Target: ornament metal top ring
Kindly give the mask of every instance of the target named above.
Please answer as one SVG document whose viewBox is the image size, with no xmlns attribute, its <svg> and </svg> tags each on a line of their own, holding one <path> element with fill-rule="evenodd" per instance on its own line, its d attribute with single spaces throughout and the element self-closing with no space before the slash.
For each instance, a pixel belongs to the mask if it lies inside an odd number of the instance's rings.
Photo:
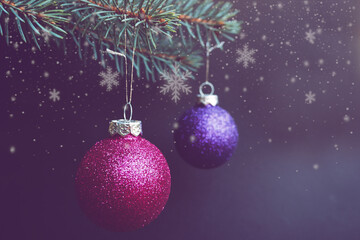
<svg viewBox="0 0 360 240">
<path fill-rule="evenodd" d="M 131 103 L 132 102 L 129 102 L 125 104 L 124 109 L 124 120 L 128 122 L 130 122 L 132 120 L 133 110 Z M 130 115 L 128 120 L 126 114 L 127 108 L 129 105 Z"/>
<path fill-rule="evenodd" d="M 215 90 L 214 87 L 215 86 L 211 83 L 209 82 L 205 82 L 201 84 L 199 88 L 200 95 L 202 96 L 206 96 L 213 95 Z M 209 86 L 211 89 L 211 93 L 209 94 L 204 94 L 203 89 L 205 86 Z"/>
</svg>

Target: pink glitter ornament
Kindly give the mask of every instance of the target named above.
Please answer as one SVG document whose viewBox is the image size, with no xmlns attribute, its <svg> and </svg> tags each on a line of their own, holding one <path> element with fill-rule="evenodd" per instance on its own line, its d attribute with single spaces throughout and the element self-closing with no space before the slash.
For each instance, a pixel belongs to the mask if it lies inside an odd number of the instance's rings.
<svg viewBox="0 0 360 240">
<path fill-rule="evenodd" d="M 164 208 L 169 197 L 171 184 L 171 178 L 169 168 L 166 160 L 158 148 L 145 139 L 140 136 L 141 132 L 141 121 L 128 121 L 120 120 L 111 122 L 109 131 L 113 136 L 98 142 L 87 152 L 79 167 L 76 177 L 76 184 L 80 205 L 87 216 L 93 221 L 99 225 L 109 230 L 122 232 L 136 230 L 145 226 L 157 218 Z"/>
</svg>

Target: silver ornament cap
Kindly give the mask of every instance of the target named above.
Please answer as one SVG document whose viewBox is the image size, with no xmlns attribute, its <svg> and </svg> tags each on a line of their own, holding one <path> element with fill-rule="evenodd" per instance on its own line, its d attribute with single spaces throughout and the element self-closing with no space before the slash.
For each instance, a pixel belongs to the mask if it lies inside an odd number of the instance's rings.
<svg viewBox="0 0 360 240">
<path fill-rule="evenodd" d="M 117 134 L 121 136 L 126 136 L 130 134 L 136 137 L 142 134 L 142 122 L 137 120 L 129 120 L 122 119 L 118 120 L 114 120 L 110 122 L 109 127 L 109 132 L 111 136 L 117 135 Z"/>
<path fill-rule="evenodd" d="M 198 104 L 202 104 L 206 106 L 207 105 L 217 106 L 219 102 L 218 97 L 217 95 L 202 95 L 200 94 L 196 97 L 198 97 Z"/>
<path fill-rule="evenodd" d="M 219 102 L 218 97 L 217 95 L 214 95 L 214 91 L 215 91 L 213 84 L 212 84 L 209 82 L 205 82 L 201 84 L 199 88 L 199 93 L 201 93 L 197 96 L 198 98 L 198 104 L 201 104 L 205 106 L 209 105 L 216 106 L 217 106 Z M 203 89 L 205 86 L 209 86 L 211 89 L 211 93 L 209 94 L 204 94 Z"/>
</svg>

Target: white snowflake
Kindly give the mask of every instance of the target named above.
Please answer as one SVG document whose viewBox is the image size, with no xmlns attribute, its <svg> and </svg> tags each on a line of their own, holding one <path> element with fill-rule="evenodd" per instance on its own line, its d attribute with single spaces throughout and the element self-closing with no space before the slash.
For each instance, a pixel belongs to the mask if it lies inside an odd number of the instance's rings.
<svg viewBox="0 0 360 240">
<path fill-rule="evenodd" d="M 18 41 L 17 43 L 16 41 L 13 45 L 14 49 L 17 51 L 18 51 L 19 45 Z"/>
<path fill-rule="evenodd" d="M 60 91 L 58 91 L 55 89 L 54 89 L 48 93 L 50 94 L 49 99 L 55 102 L 60 100 Z"/>
<path fill-rule="evenodd" d="M 249 48 L 248 44 L 245 44 L 243 47 L 243 49 L 237 49 L 236 52 L 238 56 L 236 60 L 237 63 L 240 64 L 242 63 L 244 68 L 248 68 L 249 67 L 249 63 L 255 63 L 256 61 L 253 55 L 259 50 L 255 49 L 250 49 L 249 51 Z"/>
<path fill-rule="evenodd" d="M 314 32 L 310 29 L 309 31 L 305 33 L 306 35 L 305 39 L 309 42 L 309 43 L 314 44 L 315 42 L 316 37 L 315 36 L 316 32 Z"/>
<path fill-rule="evenodd" d="M 189 86 L 184 82 L 187 80 L 192 77 L 192 75 L 190 71 L 181 72 L 179 64 L 175 64 L 174 69 L 172 69 L 172 72 L 163 71 L 160 75 L 161 79 L 167 81 L 164 85 L 160 87 L 161 91 L 159 92 L 165 94 L 171 91 L 172 93 L 172 99 L 176 104 L 180 99 L 180 93 L 182 92 L 188 94 L 192 92 L 191 90 L 191 86 Z"/>
<path fill-rule="evenodd" d="M 16 147 L 14 146 L 10 146 L 10 153 L 13 154 L 16 152 Z"/>
<path fill-rule="evenodd" d="M 161 33 L 161 29 L 157 26 L 155 25 L 151 27 L 150 30 L 157 36 Z"/>
<path fill-rule="evenodd" d="M 169 40 L 169 42 L 172 38 L 172 36 L 165 31 L 164 31 L 157 25 L 155 25 L 150 28 L 151 32 L 155 34 L 157 36 L 161 35 L 165 35 L 167 40 Z"/>
<path fill-rule="evenodd" d="M 119 81 L 117 79 L 119 76 L 119 72 L 115 71 L 116 72 L 113 72 L 111 67 L 108 66 L 105 73 L 104 71 L 100 72 L 98 76 L 99 76 L 103 79 L 100 82 L 100 86 L 105 86 L 106 84 L 106 91 L 110 92 L 113 88 L 113 86 L 117 86 L 119 85 Z"/>
<path fill-rule="evenodd" d="M 50 28 L 46 27 L 45 29 L 47 30 L 42 30 L 41 32 L 41 36 L 43 37 L 45 42 L 48 43 L 50 39 L 51 36 L 52 38 L 52 35 L 50 31 Z"/>
<path fill-rule="evenodd" d="M 306 95 L 305 93 L 305 103 L 307 104 L 311 104 L 316 101 L 316 94 L 314 93 L 311 92 L 313 91 L 309 91 Z"/>
</svg>

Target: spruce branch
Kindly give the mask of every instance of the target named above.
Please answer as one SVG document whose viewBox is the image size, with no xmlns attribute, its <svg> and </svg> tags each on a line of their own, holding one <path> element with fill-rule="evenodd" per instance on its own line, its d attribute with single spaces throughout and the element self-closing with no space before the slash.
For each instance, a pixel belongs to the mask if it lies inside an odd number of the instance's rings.
<svg viewBox="0 0 360 240">
<path fill-rule="evenodd" d="M 99 48 L 107 47 L 103 44 L 108 44 L 116 51 L 122 51 L 125 43 L 124 32 L 128 32 L 128 47 L 132 48 L 132 43 L 137 37 L 139 49 L 136 54 L 139 59 L 135 65 L 139 73 L 140 64 L 145 66 L 147 79 L 154 69 L 160 74 L 165 66 L 170 68 L 177 62 L 186 69 L 195 69 L 201 66 L 201 58 L 198 52 L 192 54 L 193 44 L 192 39 L 196 39 L 205 47 L 203 35 L 211 36 L 220 45 L 219 37 L 224 36 L 231 39 L 228 34 L 237 34 L 240 30 L 240 22 L 231 20 L 238 12 L 231 9 L 233 4 L 225 3 L 215 3 L 210 0 L 202 0 L 198 1 L 192 0 L 179 2 L 175 0 L 134 0 L 130 2 L 126 0 L 78 0 L 74 2 L 67 0 L 63 0 L 62 4 L 66 12 L 72 13 L 73 30 L 82 32 L 82 34 L 71 33 L 78 45 L 80 54 L 81 49 L 78 38 L 86 36 L 89 43 L 95 50 L 97 41 Z M 184 49 L 188 50 L 186 54 L 179 52 L 171 54 L 171 49 L 177 48 L 180 42 Z M 123 59 L 119 59 L 115 56 L 116 65 L 118 70 L 123 72 Z M 175 31 L 180 32 L 172 37 L 170 33 Z M 183 31 L 184 27 L 188 32 L 187 36 Z M 99 51 L 103 62 L 103 53 Z"/>
<path fill-rule="evenodd" d="M 185 1 L 169 0 L 41 0 L 22 1 L 18 0 L 0 0 L 0 34 L 4 35 L 1 21 L 5 29 L 5 37 L 9 44 L 9 23 L 15 21 L 22 39 L 26 42 L 31 35 L 35 43 L 39 47 L 36 36 L 43 32 L 50 34 L 59 43 L 65 33 L 69 35 L 77 46 L 80 59 L 84 50 L 83 44 L 89 45 L 93 52 L 93 58 L 98 59 L 105 65 L 106 57 L 114 60 L 118 70 L 124 75 L 124 58 L 116 55 L 108 54 L 105 49 L 112 49 L 117 52 L 124 53 L 125 44 L 131 49 L 136 39 L 137 47 L 134 60 L 136 72 L 139 78 L 143 69 L 147 78 L 156 79 L 155 72 L 160 73 L 178 63 L 183 70 L 195 70 L 201 66 L 203 59 L 198 51 L 193 50 L 199 42 L 205 49 L 207 41 L 214 39 L 217 44 L 221 44 L 220 38 L 224 37 L 233 40 L 232 35 L 240 32 L 241 22 L 232 19 L 239 12 L 232 9 L 232 4 L 225 2 L 216 3 L 212 0 L 189 0 Z M 131 59 L 132 52 L 128 51 L 126 56 Z M 128 42 L 125 43 L 125 31 L 127 35 Z"/>
<path fill-rule="evenodd" d="M 42 0 L 21 1 L 17 0 L 10 1 L 6 0 L 0 0 L 0 18 L 3 23 L 0 22 L 0 34 L 4 36 L 3 27 L 5 30 L 5 35 L 6 41 L 9 45 L 9 27 L 10 19 L 14 19 L 16 22 L 17 28 L 23 41 L 26 42 L 31 38 L 40 49 L 36 35 L 41 35 L 41 32 L 45 32 L 57 38 L 62 39 L 62 35 L 68 33 L 60 27 L 60 24 L 67 21 L 66 15 L 62 9 L 56 9 L 56 2 L 49 0 L 40 1 Z"/>
<path fill-rule="evenodd" d="M 136 27 L 140 27 L 140 34 L 146 37 L 141 39 L 140 44 L 145 43 L 146 47 L 151 50 L 156 47 L 156 42 L 151 30 L 156 29 L 158 33 L 169 36 L 169 32 L 175 32 L 179 29 L 180 35 L 185 45 L 187 40 L 184 36 L 183 27 L 187 30 L 188 35 L 199 40 L 202 46 L 205 46 L 203 39 L 205 33 L 219 43 L 219 37 L 222 36 L 232 40 L 231 34 L 238 34 L 241 28 L 241 22 L 232 19 L 239 12 L 232 9 L 233 4 L 226 2 L 222 2 L 216 3 L 212 0 L 190 0 L 186 1 L 170 0 L 133 0 L 131 3 L 126 0 L 120 0 L 116 1 L 108 0 L 76 0 L 78 1 L 61 4 L 62 6 L 67 7 L 66 11 L 72 12 L 78 12 L 77 16 L 79 19 L 76 23 L 81 23 L 91 18 L 95 26 L 95 29 L 102 25 L 106 25 L 103 35 L 107 35 L 113 28 L 121 29 L 117 41 L 119 42 L 124 29 L 130 29 Z M 125 27 L 121 27 L 125 21 Z M 70 0 L 63 0 L 64 3 Z M 126 16 L 126 21 L 123 17 Z"/>
<path fill-rule="evenodd" d="M 187 40 L 185 33 L 190 37 L 198 40 L 205 49 L 206 42 L 212 39 L 218 44 L 221 42 L 219 37 L 224 37 L 232 41 L 235 39 L 231 35 L 240 33 L 242 22 L 234 19 L 234 17 L 238 14 L 238 10 L 234 10 L 232 4 L 228 2 L 220 2 L 216 3 L 212 0 L 191 0 L 185 1 L 169 0 L 167 4 L 174 4 L 176 7 L 176 12 L 181 14 L 179 17 L 181 25 L 179 32 L 184 44 L 186 44 Z"/>
<path fill-rule="evenodd" d="M 154 51 L 150 51 L 145 48 L 135 48 L 135 67 L 138 78 L 140 76 L 140 72 L 142 68 L 145 70 L 146 78 L 155 81 L 156 77 L 155 72 L 161 73 L 166 69 L 171 68 L 177 62 L 181 68 L 185 70 L 190 70 L 194 71 L 202 65 L 202 58 L 197 51 L 192 51 L 193 48 L 188 46 L 186 47 L 182 46 L 182 43 L 176 40 L 170 44 L 170 38 L 163 38 L 158 40 L 159 42 L 159 47 Z M 115 61 L 116 66 L 123 76 L 124 72 L 124 58 L 111 54 L 107 54 L 106 48 L 110 48 L 120 53 L 124 54 L 125 44 L 120 42 L 118 45 L 114 45 L 110 34 L 109 39 L 98 35 L 95 31 L 85 30 L 76 26 L 73 28 L 69 27 L 68 31 L 77 45 L 80 58 L 82 58 L 82 54 L 83 48 L 81 43 L 86 42 L 93 51 L 93 56 L 96 61 L 98 57 L 105 68 L 106 64 L 105 58 L 109 58 Z M 127 57 L 131 59 L 132 57 L 132 51 L 127 51 Z M 128 43 L 128 48 L 133 48 L 130 40 Z"/>
<path fill-rule="evenodd" d="M 147 48 L 151 51 L 156 48 L 156 43 L 151 28 L 156 27 L 161 29 L 162 33 L 171 32 L 175 32 L 175 28 L 179 25 L 178 21 L 178 17 L 169 6 L 165 6 L 166 0 L 135 0 L 130 3 L 126 0 L 120 0 L 116 1 L 108 0 L 80 0 L 74 1 L 62 0 L 65 11 L 71 13 L 77 26 L 81 27 L 83 29 L 96 30 L 99 36 L 108 38 L 109 34 L 113 35 L 113 39 L 116 44 L 123 41 L 123 33 L 127 31 L 131 41 L 138 37 L 134 29 L 137 28 L 140 35 L 139 44 Z"/>
</svg>

